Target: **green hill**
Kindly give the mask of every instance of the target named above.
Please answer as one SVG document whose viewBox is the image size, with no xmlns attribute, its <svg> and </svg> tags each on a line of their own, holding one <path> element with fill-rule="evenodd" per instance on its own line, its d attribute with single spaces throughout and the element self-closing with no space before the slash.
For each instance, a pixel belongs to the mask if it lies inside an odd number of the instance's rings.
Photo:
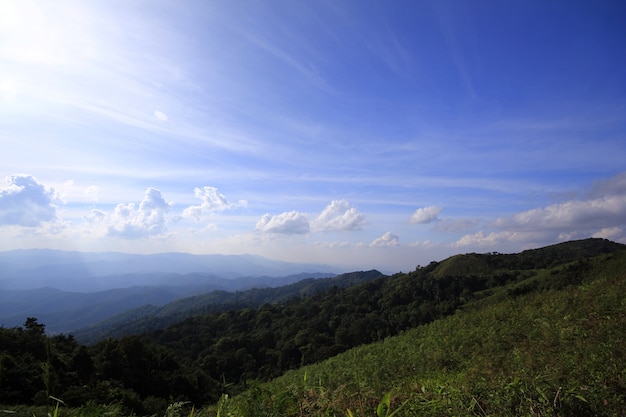
<svg viewBox="0 0 626 417">
<path fill-rule="evenodd" d="M 0 329 L 0 404 L 47 403 L 50 394 L 73 407 L 108 404 L 117 411 L 99 409 L 98 414 L 163 415 L 168 402 L 174 402 L 167 415 L 299 416 L 394 415 L 623 415 L 625 401 L 626 246 L 599 239 L 585 239 L 514 254 L 463 254 L 404 273 L 380 277 L 344 288 L 333 285 L 319 291 L 304 290 L 279 303 L 266 303 L 196 315 L 157 331 L 105 340 L 87 348 L 69 336 L 46 337 L 38 321 L 29 318 L 24 328 Z M 192 412 L 183 405 L 185 400 L 198 407 Z M 81 413 L 80 408 L 67 409 L 67 413 Z M 22 415 L 33 416 L 32 409 Z"/>
<path fill-rule="evenodd" d="M 277 415 L 284 416 L 350 415 L 407 416 L 466 416 L 624 416 L 626 410 L 626 252 L 622 250 L 611 255 L 601 255 L 591 258 L 579 283 L 559 289 L 549 289 L 501 299 L 496 297 L 447 317 L 373 344 L 355 348 L 318 364 L 307 366 L 268 383 L 254 386 L 235 398 L 223 397 L 218 406 L 206 411 L 209 416 L 218 409 L 239 416 Z M 550 276 L 568 280 L 572 266 L 554 270 Z"/>
<path fill-rule="evenodd" d="M 383 274 L 375 270 L 346 273 L 328 278 L 306 278 L 291 284 L 282 285 L 278 287 L 267 287 L 236 291 L 217 290 L 189 297 L 181 298 L 162 306 L 146 305 L 113 316 L 94 325 L 72 332 L 76 339 L 85 344 L 93 344 L 107 338 L 119 338 L 127 335 L 138 334 L 162 329 L 191 317 L 247 308 L 256 308 L 264 304 L 276 304 L 286 302 L 294 298 L 307 297 L 329 288 L 344 288 L 382 277 Z"/>
</svg>

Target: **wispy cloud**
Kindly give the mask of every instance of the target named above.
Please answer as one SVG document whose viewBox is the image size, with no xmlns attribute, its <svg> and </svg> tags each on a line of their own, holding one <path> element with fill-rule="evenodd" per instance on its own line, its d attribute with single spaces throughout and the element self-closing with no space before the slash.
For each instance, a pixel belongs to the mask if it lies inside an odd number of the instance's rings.
<svg viewBox="0 0 626 417">
<path fill-rule="evenodd" d="M 312 64 L 306 65 L 302 64 L 293 56 L 285 50 L 258 36 L 247 35 L 248 40 L 270 54 L 281 62 L 292 68 L 311 84 L 324 91 L 332 92 L 332 89 L 320 74 L 316 67 Z"/>
<path fill-rule="evenodd" d="M 460 250 L 515 250 L 571 238 L 598 236 L 625 241 L 626 173 L 590 185 L 593 180 L 623 172 L 626 150 L 623 90 L 617 20 L 602 19 L 606 10 L 623 13 L 612 5 L 603 10 L 549 7 L 533 2 L 491 5 L 487 16 L 483 6 L 453 5 L 436 2 L 325 2 L 314 4 L 287 1 L 276 7 L 269 2 L 195 2 L 193 7 L 181 7 L 173 1 L 91 2 L 64 0 L 62 6 L 30 0 L 0 0 L 0 135 L 2 176 L 25 171 L 0 189 L 0 228 L 27 246 L 82 247 L 87 241 L 105 250 L 172 250 L 252 252 L 284 258 L 313 256 L 333 260 L 350 257 L 369 262 L 424 262 Z M 328 239 L 330 250 L 313 244 Z M 7 238 L 0 247 L 18 246 Z"/>
</svg>

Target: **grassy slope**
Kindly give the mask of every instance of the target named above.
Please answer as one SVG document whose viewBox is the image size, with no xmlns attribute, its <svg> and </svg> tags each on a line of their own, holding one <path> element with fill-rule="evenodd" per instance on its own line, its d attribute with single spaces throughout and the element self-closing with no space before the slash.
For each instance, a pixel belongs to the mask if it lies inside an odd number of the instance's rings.
<svg viewBox="0 0 626 417">
<path fill-rule="evenodd" d="M 388 415 L 385 398 L 395 415 L 430 415 L 434 416 L 465 415 L 565 415 L 622 416 L 626 406 L 626 251 L 593 259 L 581 284 L 559 290 L 550 290 L 513 297 L 503 297 L 503 293 L 493 294 L 491 302 L 486 300 L 453 316 L 407 332 L 403 335 L 351 350 L 329 360 L 291 372 L 269 383 L 251 387 L 246 393 L 221 404 L 221 415 L 255 416 L 372 415 Z M 546 277 L 566 273 L 564 267 L 554 271 L 545 271 Z M 206 409 L 202 413 L 215 416 L 216 409 Z"/>
<path fill-rule="evenodd" d="M 224 397 L 219 404 L 191 413 L 189 409 L 172 409 L 168 416 L 251 416 L 442 415 L 574 415 L 623 416 L 626 406 L 626 249 L 582 261 L 578 259 L 563 265 L 545 264 L 543 268 L 533 269 L 526 280 L 483 294 L 467 304 L 453 316 L 417 328 L 380 342 L 354 349 L 318 364 L 305 367 L 265 384 L 252 384 L 246 393 L 233 398 Z M 80 409 L 62 408 L 61 416 L 121 415 L 115 406 L 97 406 L 92 404 Z M 437 266 L 441 276 L 463 274 L 469 259 L 458 258 L 463 263 L 443 262 Z M 42 410 L 12 408 L 20 416 L 45 415 Z M 470 266 L 477 259 L 482 263 L 484 256 L 471 254 Z"/>
</svg>

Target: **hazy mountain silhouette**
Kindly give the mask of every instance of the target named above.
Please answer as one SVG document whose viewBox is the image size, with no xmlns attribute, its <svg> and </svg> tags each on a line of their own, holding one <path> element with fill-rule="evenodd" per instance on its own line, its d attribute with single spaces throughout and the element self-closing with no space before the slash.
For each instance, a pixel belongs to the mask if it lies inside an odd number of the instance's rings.
<svg viewBox="0 0 626 417">
<path fill-rule="evenodd" d="M 245 255 L 195 255 L 179 253 L 144 255 L 117 253 L 88 253 L 38 249 L 0 252 L 0 325 L 7 327 L 21 325 L 26 317 L 35 316 L 46 322 L 50 332 L 67 332 L 74 329 L 85 327 L 130 309 L 145 305 L 162 306 L 176 299 L 218 290 L 229 291 L 281 286 L 307 278 L 335 277 L 334 268 L 326 265 L 290 263 L 270 260 L 259 256 Z"/>
<path fill-rule="evenodd" d="M 128 288 L 134 286 L 184 286 L 201 284 L 198 279 L 210 284 L 214 278 L 227 279 L 246 277 L 281 277 L 305 272 L 336 273 L 336 267 L 325 265 L 292 263 L 277 261 L 253 255 L 196 255 L 180 253 L 167 253 L 147 255 L 116 253 L 91 253 L 38 249 L 0 252 L 0 290 L 21 290 L 48 287 L 66 291 L 90 292 L 118 288 Z"/>
</svg>

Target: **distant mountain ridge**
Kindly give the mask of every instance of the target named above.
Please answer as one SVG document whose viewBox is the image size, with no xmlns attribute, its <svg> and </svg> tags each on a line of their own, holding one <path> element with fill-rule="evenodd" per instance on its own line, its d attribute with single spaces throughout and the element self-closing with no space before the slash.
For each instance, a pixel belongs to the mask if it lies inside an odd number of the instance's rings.
<svg viewBox="0 0 626 417">
<path fill-rule="evenodd" d="M 154 344 L 172 353 L 180 363 L 192 369 L 205 374 L 200 395 L 213 395 L 210 401 L 216 402 L 222 394 L 220 380 L 233 385 L 232 392 L 248 389 L 247 380 L 268 380 L 305 365 L 319 362 L 358 346 L 384 340 L 440 319 L 528 295 L 575 288 L 606 276 L 622 277 L 626 260 L 626 246 L 601 239 L 590 239 L 560 244 L 514 254 L 487 253 L 483 254 L 470 253 L 432 262 L 411 272 L 383 276 L 341 289 L 331 288 L 309 297 L 294 298 L 284 303 L 237 306 L 220 311 L 202 311 L 162 328 L 151 330 L 139 318 L 133 331 L 120 338 L 107 338 L 94 345 L 94 349 L 121 350 L 125 345 Z M 448 352 L 462 354 L 462 340 L 454 345 L 454 352 L 438 351 L 437 358 L 444 370 L 454 372 L 454 363 L 447 361 Z M 561 318 L 577 306 L 572 305 L 561 311 Z M 516 329 L 523 341 L 526 326 Z M 129 368 L 139 367 L 128 360 L 124 365 Z M 407 364 L 387 371 L 394 374 Z M 509 357 L 512 345 L 503 345 Z M 211 394 L 205 390 L 210 386 L 218 388 Z M 275 415 L 289 415 L 293 409 Z M 422 341 L 417 340 L 412 344 L 420 345 Z M 441 335 L 446 340 L 452 335 Z M 414 394 L 416 384 L 410 388 Z"/>
<path fill-rule="evenodd" d="M 230 292 L 219 290 L 184 298 L 179 298 L 163 306 L 143 305 L 123 312 L 91 326 L 71 332 L 80 342 L 90 344 L 108 337 L 119 337 L 136 333 L 161 329 L 191 316 L 245 308 L 256 308 L 264 304 L 274 304 L 286 302 L 298 297 L 307 297 L 332 287 L 345 288 L 384 277 L 382 273 L 375 270 L 346 273 L 332 277 L 306 278 L 295 282 L 277 287 L 254 288 L 243 291 Z"/>
<path fill-rule="evenodd" d="M 282 287 L 258 289 L 243 292 L 229 293 L 222 291 L 215 291 L 188 298 L 181 298 L 163 306 L 143 306 L 127 311 L 88 328 L 80 329 L 74 333 L 78 340 L 88 343 L 92 343 L 104 337 L 117 337 L 160 329 L 192 316 L 246 308 L 256 308 L 264 303 L 280 303 L 301 295 L 310 295 L 333 286 L 344 288 L 360 285 L 375 279 L 384 279 L 386 276 L 377 271 L 367 271 L 340 275 L 333 278 L 299 281 Z M 497 286 L 507 283 L 520 282 L 532 276 L 540 276 L 540 270 L 622 250 L 625 246 L 611 241 L 600 239 L 587 239 L 562 243 L 512 254 L 488 253 L 483 254 L 473 253 L 456 255 L 439 262 L 432 262 L 428 266 L 419 268 L 413 274 L 428 276 L 442 287 L 446 292 L 449 288 L 457 288 L 460 283 L 471 282 L 474 288 Z M 405 293 L 410 293 L 415 288 L 406 288 Z"/>
<path fill-rule="evenodd" d="M 176 299 L 218 290 L 229 291 L 282 286 L 307 278 L 323 278 L 336 276 L 335 267 L 306 263 L 293 263 L 276 261 L 253 255 L 195 255 L 180 253 L 170 253 L 143 255 L 109 252 L 101 253 L 35 249 L 0 252 L 0 326 L 17 326 L 22 324 L 26 318 L 35 316 L 46 323 L 50 333 L 66 332 L 86 327 L 133 308 L 145 305 L 162 306 Z"/>
<path fill-rule="evenodd" d="M 292 263 L 272 260 L 254 255 L 197 255 L 181 253 L 166 253 L 146 255 L 106 252 L 77 252 L 41 249 L 0 251 L 0 290 L 19 290 L 49 287 L 67 291 L 87 292 L 136 286 L 178 285 L 177 279 L 184 275 L 198 273 L 228 279 L 247 277 L 278 277 L 304 273 L 337 273 L 337 267 L 308 263 Z"/>
<path fill-rule="evenodd" d="M 103 335 L 112 336 L 132 333 L 129 322 L 134 322 L 134 328 L 155 329 L 195 312 L 199 314 L 206 314 L 229 305 L 233 308 L 256 306 L 261 302 L 279 302 L 307 291 L 313 292 L 330 282 L 314 279 L 335 277 L 334 273 L 325 272 L 292 274 L 279 277 L 266 275 L 232 277 L 232 271 L 249 272 L 275 272 L 281 268 L 311 267 L 311 264 L 290 264 L 248 255 L 235 256 L 170 254 L 152 255 L 132 255 L 116 253 L 88 253 L 47 250 L 17 250 L 0 253 L 0 326 L 16 326 L 22 324 L 26 317 L 36 316 L 47 325 L 48 331 L 52 333 L 77 332 L 83 340 L 94 340 Z M 499 271 L 544 268 L 590 256 L 611 252 L 624 246 L 604 239 L 587 239 L 563 243 L 513 254 L 501 254 L 497 253 L 456 255 L 423 268 L 432 271 L 432 277 L 445 279 L 467 275 L 497 274 L 502 281 L 510 279 L 510 273 L 495 274 Z M 74 291 L 65 291 L 44 286 L 35 289 L 7 290 L 16 281 L 24 280 L 20 286 L 60 282 Z M 178 268 L 184 271 L 202 267 L 231 272 L 231 278 L 219 277 L 209 272 L 174 273 L 169 271 Z M 336 278 L 333 285 L 340 283 L 349 273 Z M 105 275 L 116 271 L 127 271 L 119 275 Z M 286 286 L 281 291 L 265 289 Z M 162 267 L 167 271 L 153 272 L 155 268 Z M 110 287 L 100 292 L 94 288 Z M 93 291 L 82 293 L 87 287 Z"/>
<path fill-rule="evenodd" d="M 7 327 L 22 325 L 26 317 L 34 316 L 47 323 L 48 331 L 52 333 L 66 333 L 95 324 L 108 318 L 138 307 L 149 305 L 153 307 L 162 306 L 180 298 L 217 291 L 225 292 L 239 291 L 254 288 L 278 287 L 305 279 L 326 278 L 336 275 L 328 273 L 304 273 L 280 277 L 244 277 L 227 279 L 199 273 L 182 275 L 167 273 L 169 274 L 145 274 L 146 283 L 170 282 L 170 285 L 151 286 L 147 285 L 124 288 L 117 288 L 93 292 L 70 292 L 48 287 L 24 290 L 8 290 L 0 291 L 0 325 Z M 133 273 L 119 277 L 131 281 L 139 279 Z"/>
<path fill-rule="evenodd" d="M 173 398 L 186 398 L 195 405 L 216 403 L 221 396 L 248 392 L 250 415 L 258 415 L 259 404 L 288 407 L 272 414 L 289 416 L 317 392 L 327 398 L 327 382 L 345 360 L 358 362 L 356 378 L 339 369 L 337 394 L 344 395 L 349 381 L 369 381 L 366 386 L 376 405 L 381 396 L 379 388 L 390 389 L 391 384 L 380 384 L 385 375 L 403 375 L 396 386 L 410 398 L 424 394 L 412 407 L 430 403 L 435 388 L 449 383 L 452 374 L 466 389 L 462 395 L 464 401 L 478 394 L 485 402 L 465 402 L 456 414 L 464 414 L 474 405 L 489 404 L 493 388 L 512 389 L 522 397 L 491 404 L 502 405 L 503 415 L 519 414 L 528 409 L 529 392 L 540 410 L 555 411 L 572 398 L 583 408 L 560 410 L 566 415 L 596 415 L 607 406 L 607 397 L 623 405 L 620 359 L 624 357 L 623 336 L 626 257 L 626 246 L 601 239 L 584 239 L 511 254 L 492 253 L 466 253 L 418 267 L 413 271 L 386 276 L 377 271 L 356 272 L 325 279 L 302 279 L 290 285 L 233 292 L 217 291 L 179 300 L 161 307 L 148 304 L 107 321 L 90 347 L 79 345 L 79 338 L 62 335 L 44 336 L 48 324 L 29 317 L 21 328 L 1 328 L 4 367 L 14 373 L 3 374 L 3 396 L 13 403 L 28 401 L 39 392 L 47 395 L 41 373 L 46 356 L 45 340 L 55 364 L 52 368 L 58 397 L 77 406 L 91 400 L 111 404 L 120 392 L 102 388 L 116 386 L 128 393 L 128 407 L 152 407 L 156 397 L 165 404 Z M 339 359 L 317 375 L 308 369 L 296 377 L 299 389 L 278 383 L 276 394 L 268 394 L 259 382 L 271 380 L 287 371 L 334 357 Z M 396 336 L 427 328 L 435 330 L 430 336 L 405 340 L 394 354 L 388 349 Z M 376 341 L 377 355 L 336 355 Z M 443 385 L 434 384 L 430 374 L 412 366 L 419 363 L 441 372 Z M 294 393 L 293 401 L 274 401 L 285 392 Z M 450 405 L 448 392 L 443 392 L 442 409 L 447 412 Z M 592 394 L 598 408 L 592 413 L 586 411 Z M 372 359 L 378 361 L 365 372 L 359 365 Z M 504 379 L 489 379 L 502 367 Z M 599 390 L 589 388 L 590 375 Z M 569 349 L 568 359 L 560 360 L 561 354 Z M 344 402 L 337 412 L 352 408 Z M 457 323 L 452 331 L 442 323 Z M 511 358 L 511 351 L 528 352 Z M 477 350 L 469 354 L 466 348 L 473 344 Z M 522 375 L 528 379 L 520 386 L 517 381 Z M 407 371 L 415 383 L 406 384 Z M 346 392 L 351 400 L 361 393 Z M 478 382 L 484 385 L 478 392 L 473 389 Z M 324 382 L 323 389 L 316 389 L 318 380 Z M 359 392 L 365 392 L 360 384 L 353 384 Z M 467 363 L 467 371 L 457 365 Z M 475 359 L 483 361 L 477 369 Z M 568 348 L 578 342 L 574 351 Z"/>
</svg>

